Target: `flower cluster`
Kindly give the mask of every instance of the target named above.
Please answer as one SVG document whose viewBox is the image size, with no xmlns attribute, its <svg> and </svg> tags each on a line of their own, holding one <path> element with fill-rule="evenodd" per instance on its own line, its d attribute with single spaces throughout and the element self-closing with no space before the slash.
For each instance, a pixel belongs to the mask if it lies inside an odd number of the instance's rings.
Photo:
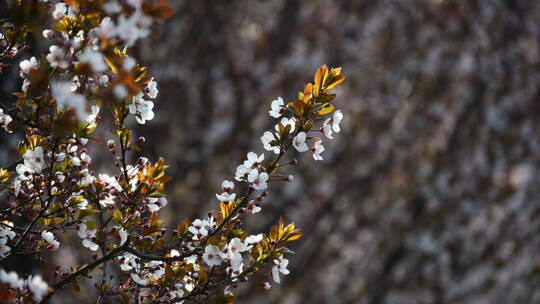
<svg viewBox="0 0 540 304">
<path fill-rule="evenodd" d="M 91 260 L 70 272 L 57 269 L 49 286 L 38 275 L 22 280 L 13 272 L 0 271 L 0 293 L 8 289 L 11 302 L 26 299 L 45 302 L 52 298 L 57 290 L 70 286 L 102 265 L 116 265 L 121 275 L 110 281 L 105 271 L 101 271 L 102 280 L 95 284 L 102 298 L 120 298 L 159 303 L 217 300 L 231 302 L 234 298 L 232 288 L 267 267 L 272 267 L 270 278 L 277 283 L 281 282 L 280 275 L 288 275 L 287 244 L 302 236 L 293 223 L 285 224 L 283 218 L 266 233 L 248 234 L 242 227 L 245 217 L 260 212 L 267 193 L 276 181 L 293 181 L 293 175 L 280 173 L 285 164 L 296 165 L 298 160 L 282 161 L 291 147 L 300 152 L 312 151 L 314 160 L 322 159 L 322 140 L 316 135 L 322 131 L 326 137 L 332 138 L 332 132 L 338 132 L 342 114 L 335 110 L 331 102 L 335 96 L 328 92 L 343 81 L 340 68 L 330 69 L 323 65 L 317 72 L 313 84 L 306 85 L 295 101 L 285 103 L 281 97 L 271 103 L 270 116 L 278 120 L 273 130 L 265 132 L 262 138 L 263 148 L 272 154 L 249 152 L 243 162 L 237 166 L 234 181 L 224 180 L 216 196 L 220 207 L 199 219 L 182 221 L 174 228 L 167 228 L 157 213 L 168 204 L 164 189 L 170 178 L 165 172 L 167 168 L 163 157 L 154 162 L 142 156 L 131 164 L 126 156 L 144 142 L 144 138 L 133 140 L 131 130 L 126 126 L 129 118 L 143 125 L 155 117 L 153 100 L 158 95 L 157 82 L 127 52 L 127 47 L 150 34 L 150 26 L 173 12 L 164 1 L 79 1 L 41 2 L 37 5 L 53 20 L 50 28 L 41 30 L 43 38 L 51 44 L 46 54 L 21 61 L 19 65 L 23 84 L 9 115 L 0 112 L 2 127 L 16 128 L 26 135 L 17 148 L 21 158 L 14 171 L 1 169 L 0 184 L 9 194 L 9 205 L 2 209 L 0 231 L 0 258 L 7 261 L 12 255 L 41 254 L 44 250 L 54 251 L 61 247 L 57 232 L 66 232 L 79 237 L 81 246 Z M 116 170 L 105 173 L 95 172 L 89 150 L 90 144 L 109 152 Z M 115 139 L 91 140 L 93 131 L 99 127 L 100 115 L 110 115 L 114 125 Z M 30 219 L 20 227 L 14 226 L 12 217 Z M 13 2 L 11 8 L 24 11 L 24 3 Z M 101 107 L 110 111 L 100 114 Z M 316 123 L 323 120 L 322 126 L 315 127 Z"/>
<path fill-rule="evenodd" d="M 34 301 L 39 302 L 43 299 L 49 288 L 48 284 L 38 275 L 34 276 L 30 276 L 26 279 L 21 279 L 17 273 L 13 271 L 7 272 L 4 269 L 0 268 L 0 282 L 6 285 L 10 288 L 14 290 L 26 290 L 31 296 Z"/>
</svg>

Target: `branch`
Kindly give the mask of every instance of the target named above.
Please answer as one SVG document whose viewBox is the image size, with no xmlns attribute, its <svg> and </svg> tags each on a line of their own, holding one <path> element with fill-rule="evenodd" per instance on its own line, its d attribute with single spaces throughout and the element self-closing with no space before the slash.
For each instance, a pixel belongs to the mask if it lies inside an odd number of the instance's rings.
<svg viewBox="0 0 540 304">
<path fill-rule="evenodd" d="M 253 193 L 254 189 L 250 187 L 247 193 L 242 200 L 233 210 L 221 223 L 218 227 L 208 234 L 204 241 L 201 245 L 204 246 L 207 240 L 222 230 L 225 225 L 237 214 L 239 210 L 245 206 L 248 202 L 249 196 Z M 279 161 L 283 156 L 290 146 L 290 144 L 281 150 L 279 154 L 270 166 L 266 170 L 266 172 L 272 172 L 277 166 Z M 296 135 L 298 131 L 294 134 Z M 294 136 L 291 137 L 294 138 Z"/>
<path fill-rule="evenodd" d="M 126 251 L 140 258 L 147 260 L 159 261 L 170 262 L 181 261 L 187 257 L 195 253 L 196 250 L 190 251 L 179 256 L 169 257 L 159 256 L 155 255 L 151 255 L 143 253 L 132 248 L 128 248 Z"/>
<path fill-rule="evenodd" d="M 54 175 L 53 171 L 53 167 L 55 162 L 55 153 L 53 149 L 51 156 L 49 174 L 47 184 L 47 201 L 44 203 L 41 197 L 38 192 L 38 197 L 42 203 L 42 207 L 37 215 L 33 219 L 27 227 L 15 245 L 11 250 L 9 254 L 5 259 L 16 251 L 30 232 L 33 227 L 39 218 L 43 216 L 44 212 L 48 209 L 52 201 L 52 182 Z M 53 147 L 56 147 L 57 142 L 55 141 Z M 39 186 L 36 185 L 36 188 L 39 189 Z"/>
<path fill-rule="evenodd" d="M 46 210 L 46 206 L 40 210 L 40 211 L 33 219 L 29 225 L 26 228 L 17 242 L 6 257 L 1 260 L 4 260 L 6 259 L 10 256 L 14 253 L 15 253 L 29 233 L 31 232 L 33 227 L 38 219 L 44 214 L 42 213 Z"/>
<path fill-rule="evenodd" d="M 128 240 L 122 245 L 114 249 L 107 254 L 98 259 L 91 263 L 87 264 L 81 268 L 77 271 L 72 273 L 61 280 L 54 284 L 51 291 L 44 297 L 40 303 L 46 303 L 54 294 L 57 290 L 74 281 L 79 277 L 87 274 L 102 263 L 112 259 L 116 257 L 120 253 L 127 250 L 130 242 L 129 237 Z"/>
</svg>

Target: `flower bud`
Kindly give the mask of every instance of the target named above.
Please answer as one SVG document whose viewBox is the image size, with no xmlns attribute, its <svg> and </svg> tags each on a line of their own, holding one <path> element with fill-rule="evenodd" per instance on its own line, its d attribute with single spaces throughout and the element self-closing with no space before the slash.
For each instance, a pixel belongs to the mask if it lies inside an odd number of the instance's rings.
<svg viewBox="0 0 540 304">
<path fill-rule="evenodd" d="M 115 143 L 113 140 L 109 140 L 107 143 L 107 145 L 110 151 L 113 152 L 114 152 L 116 144 Z"/>
</svg>

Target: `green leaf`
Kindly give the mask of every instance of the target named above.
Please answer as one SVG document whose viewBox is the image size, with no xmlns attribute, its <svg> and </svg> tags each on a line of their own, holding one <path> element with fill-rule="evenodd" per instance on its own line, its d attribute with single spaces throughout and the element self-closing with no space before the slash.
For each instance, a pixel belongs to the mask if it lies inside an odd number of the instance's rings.
<svg viewBox="0 0 540 304">
<path fill-rule="evenodd" d="M 112 215 L 113 220 L 117 223 L 120 224 L 123 222 L 123 216 L 121 212 L 118 208 L 115 208 Z"/>
<path fill-rule="evenodd" d="M 333 105 L 329 103 L 324 103 L 317 112 L 317 114 L 321 115 L 325 115 L 330 113 L 334 110 L 334 106 Z"/>
<path fill-rule="evenodd" d="M 95 214 L 97 214 L 101 213 L 101 211 L 94 209 L 89 208 L 87 209 L 81 209 L 79 210 L 77 215 L 77 219 L 80 220 L 88 216 Z"/>
</svg>

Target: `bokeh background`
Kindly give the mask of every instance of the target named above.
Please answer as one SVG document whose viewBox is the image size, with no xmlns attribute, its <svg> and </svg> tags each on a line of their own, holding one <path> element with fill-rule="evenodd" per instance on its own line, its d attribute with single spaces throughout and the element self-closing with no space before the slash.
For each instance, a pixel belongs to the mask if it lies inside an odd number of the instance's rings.
<svg viewBox="0 0 540 304">
<path fill-rule="evenodd" d="M 294 182 L 274 186 L 261 211 L 248 222 L 248 232 L 263 232 L 282 215 L 302 229 L 304 237 L 296 242 L 290 266 L 291 274 L 281 283 L 264 292 L 259 284 L 266 279 L 263 275 L 235 289 L 240 303 L 540 303 L 540 137 L 540 1 L 498 0 L 273 0 L 201 0 L 193 1 L 171 1 L 177 12 L 132 51 L 155 74 L 160 92 L 156 104 L 156 118 L 143 127 L 131 125 L 147 139 L 141 154 L 155 160 L 162 155 L 170 165 L 169 204 L 161 213 L 168 222 L 201 216 L 217 205 L 214 195 L 223 179 L 230 179 L 248 151 L 263 152 L 259 138 L 274 122 L 267 114 L 271 100 L 279 96 L 291 101 L 320 65 L 341 66 L 347 79 L 337 91 L 336 106 L 345 112 L 342 131 L 333 141 L 327 141 L 324 161 L 314 162 L 308 154 L 296 156 L 301 165 L 286 169 L 295 176 Z M 3 133 L 0 158 L 10 159 L 14 145 Z M 93 158 L 105 171 L 111 168 L 109 156 L 104 150 Z M 11 79 L 3 77 L 3 94 L 20 84 L 15 70 Z"/>
</svg>

